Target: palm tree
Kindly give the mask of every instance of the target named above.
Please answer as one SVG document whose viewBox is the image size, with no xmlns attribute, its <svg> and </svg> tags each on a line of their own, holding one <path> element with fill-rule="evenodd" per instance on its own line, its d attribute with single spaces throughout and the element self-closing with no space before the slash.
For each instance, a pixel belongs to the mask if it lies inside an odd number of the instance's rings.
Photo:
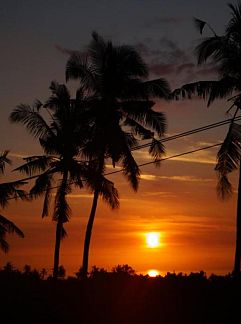
<svg viewBox="0 0 241 324">
<path fill-rule="evenodd" d="M 239 168 L 239 180 L 237 210 L 236 245 L 234 268 L 234 274 L 240 274 L 241 252 L 241 172 L 240 166 L 241 156 L 241 125 L 235 123 L 235 118 L 241 108 L 241 66 L 240 62 L 241 56 L 241 2 L 236 5 L 230 4 L 228 5 L 231 10 L 231 18 L 228 23 L 225 31 L 222 36 L 218 36 L 209 24 L 199 19 L 195 19 L 195 23 L 202 35 L 204 26 L 209 27 L 213 35 L 203 40 L 196 48 L 196 52 L 198 60 L 198 64 L 202 64 L 208 60 L 215 64 L 219 76 L 219 80 L 204 81 L 200 81 L 185 85 L 173 92 L 172 97 L 178 99 L 181 97 L 186 98 L 191 98 L 193 94 L 208 100 L 207 105 L 209 106 L 215 99 L 226 98 L 232 103 L 228 111 L 229 112 L 235 109 L 232 121 L 225 139 L 217 155 L 217 164 L 215 168 L 218 174 L 218 178 L 217 191 L 219 196 L 224 199 L 232 194 L 232 186 L 228 179 L 228 175 Z"/>
<path fill-rule="evenodd" d="M 80 79 L 81 88 L 92 98 L 89 111 L 90 115 L 90 140 L 83 151 L 90 161 L 97 159 L 99 163 L 99 172 L 103 173 L 105 169 L 105 162 L 107 158 L 111 158 L 113 166 L 117 163 L 121 164 L 124 174 L 134 190 L 138 189 L 140 170 L 131 152 L 132 148 L 137 145 L 139 139 L 153 139 L 149 152 L 156 160 L 164 153 L 164 147 L 158 140 L 162 137 L 165 131 L 166 123 L 164 114 L 153 110 L 154 102 L 150 100 L 154 97 L 167 99 L 169 92 L 169 85 L 164 79 L 148 80 L 148 68 L 134 48 L 124 45 L 115 47 L 111 41 L 106 41 L 94 31 L 86 55 L 75 51 L 69 58 L 66 68 L 66 79 Z M 83 258 L 83 276 L 87 277 L 89 248 L 91 236 L 99 195 L 99 186 L 97 182 L 92 205 L 86 231 Z"/>
<path fill-rule="evenodd" d="M 75 100 L 71 99 L 68 91 L 65 85 L 61 85 L 56 82 L 52 82 L 50 88 L 52 95 L 44 105 L 38 100 L 31 106 L 21 104 L 14 109 L 10 116 L 12 122 L 24 124 L 31 135 L 37 138 L 44 152 L 44 155 L 27 157 L 24 164 L 15 170 L 26 173 L 30 177 L 36 173 L 40 173 L 37 178 L 35 184 L 30 192 L 31 196 L 36 198 L 44 194 L 44 199 L 42 217 L 48 216 L 49 212 L 50 199 L 54 188 L 57 188 L 54 204 L 53 213 L 53 219 L 56 223 L 56 231 L 54 257 L 53 277 L 58 278 L 60 244 L 66 233 L 63 224 L 69 221 L 71 210 L 67 200 L 67 195 L 72 191 L 72 184 L 79 188 L 83 188 L 83 177 L 86 185 L 92 190 L 96 174 L 96 167 L 94 163 L 87 163 L 80 160 L 81 154 L 81 148 L 85 143 L 88 132 L 88 125 L 84 117 L 84 99 L 78 90 Z M 118 204 L 118 193 L 113 184 L 98 173 L 101 185 L 100 192 L 103 198 L 114 208 Z M 44 117 L 44 113 L 48 115 L 48 122 Z M 57 186 L 54 186 L 57 180 Z"/>
<path fill-rule="evenodd" d="M 27 182 L 19 181 L 13 181 L 15 182 L 1 183 L 0 186 L 0 207 L 5 208 L 8 204 L 10 199 L 14 198 L 15 199 L 19 198 L 22 199 L 26 199 L 25 192 L 18 188 Z M 6 240 L 6 233 L 16 233 L 19 237 L 23 238 L 24 236 L 23 232 L 11 221 L 2 215 L 0 215 L 0 247 L 6 254 L 9 250 L 9 245 Z M 7 156 L 9 151 L 5 151 L 0 154 L 0 174 L 3 175 L 4 173 L 6 163 L 7 164 L 11 164 L 11 160 Z"/>
</svg>

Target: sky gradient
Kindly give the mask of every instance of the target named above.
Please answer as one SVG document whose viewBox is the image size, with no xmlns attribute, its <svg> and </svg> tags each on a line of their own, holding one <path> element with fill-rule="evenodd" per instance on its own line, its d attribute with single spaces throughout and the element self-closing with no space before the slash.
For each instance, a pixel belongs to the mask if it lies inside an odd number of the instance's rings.
<svg viewBox="0 0 241 324">
<path fill-rule="evenodd" d="M 222 33 L 230 14 L 225 1 L 146 1 L 45 1 L 10 1 L 0 4 L 0 37 L 2 41 L 1 52 L 0 94 L 1 150 L 9 149 L 15 166 L 20 165 L 22 157 L 41 153 L 39 146 L 27 133 L 23 127 L 9 124 L 8 117 L 13 108 L 20 103 L 32 103 L 36 97 L 44 101 L 49 95 L 48 88 L 52 80 L 65 81 L 64 72 L 67 59 L 66 49 L 84 51 L 93 30 L 116 43 L 134 45 L 149 66 L 151 78 L 164 77 L 170 82 L 172 89 L 185 83 L 216 78 L 215 68 L 209 64 L 197 68 L 193 50 L 200 36 L 193 26 L 193 16 L 209 21 L 218 33 Z M 101 202 L 98 207 L 90 251 L 90 264 L 111 269 L 114 265 L 127 263 L 138 271 L 144 273 L 149 269 L 156 269 L 163 273 L 167 271 L 181 271 L 186 272 L 204 270 L 208 272 L 225 273 L 232 270 L 235 237 L 236 191 L 229 201 L 222 202 L 217 199 L 216 191 L 215 157 L 217 152 L 217 148 L 163 162 L 160 168 L 156 168 L 152 165 L 142 168 L 142 178 L 138 193 L 132 192 L 122 174 L 117 174 L 110 177 L 115 183 L 120 193 L 120 209 L 114 212 Z M 15 222 L 25 233 L 25 239 L 9 237 L 11 248 L 7 256 L 0 252 L 0 267 L 8 260 L 20 267 L 27 263 L 39 268 L 52 268 L 55 226 L 50 217 L 43 220 L 40 218 L 42 199 L 31 202 L 12 202 L 8 209 L 2 213 Z M 196 99 L 169 103 L 157 101 L 155 109 L 165 112 L 168 124 L 168 136 L 228 118 L 225 113 L 229 105 L 224 101 L 215 102 L 209 109 L 204 101 Z M 79 269 L 82 258 L 82 249 L 86 222 L 91 203 L 91 193 L 75 191 L 69 198 L 72 209 L 71 221 L 66 225 L 68 236 L 62 244 L 60 261 L 70 275 Z M 166 155 L 169 156 L 197 148 L 221 142 L 227 129 L 225 126 L 168 143 L 166 147 Z M 145 242 L 145 232 L 156 231 L 161 233 L 162 246 L 156 249 L 149 249 Z M 146 150 L 141 150 L 134 153 L 138 163 L 150 161 Z M 231 177 L 235 189 L 237 187 L 237 173 Z M 9 173 L 7 178 L 12 179 L 20 175 Z M 70 88 L 74 89 L 75 85 L 70 82 Z"/>
</svg>

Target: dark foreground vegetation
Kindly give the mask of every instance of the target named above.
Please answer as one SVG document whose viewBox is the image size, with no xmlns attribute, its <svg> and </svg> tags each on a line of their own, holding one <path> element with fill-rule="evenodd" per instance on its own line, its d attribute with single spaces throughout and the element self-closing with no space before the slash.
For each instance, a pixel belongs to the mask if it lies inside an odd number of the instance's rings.
<svg viewBox="0 0 241 324">
<path fill-rule="evenodd" d="M 7 265 L 0 272 L 0 283 L 1 323 L 29 323 L 33 324 L 44 323 L 73 324 L 77 323 L 90 324 L 99 324 L 160 323 L 164 324 L 181 323 L 199 324 L 214 323 L 241 323 L 241 278 L 231 276 L 217 276 L 213 275 L 207 278 L 204 272 L 192 273 L 188 275 L 169 273 L 164 277 L 149 278 L 148 276 L 136 275 L 130 267 L 121 266 L 114 268 L 112 272 L 107 273 L 103 270 L 96 268 L 92 271 L 89 278 L 84 280 L 72 277 L 60 280 L 54 280 L 50 277 L 44 280 L 45 270 L 39 271 L 31 270 L 27 265 L 22 273 Z"/>
</svg>

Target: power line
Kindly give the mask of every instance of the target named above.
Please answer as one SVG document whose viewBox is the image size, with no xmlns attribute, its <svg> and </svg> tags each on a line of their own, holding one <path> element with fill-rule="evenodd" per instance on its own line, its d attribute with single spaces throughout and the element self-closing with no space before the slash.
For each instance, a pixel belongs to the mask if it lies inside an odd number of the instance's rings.
<svg viewBox="0 0 241 324">
<path fill-rule="evenodd" d="M 144 163 L 138 165 L 138 167 L 142 167 L 148 165 L 153 164 L 164 161 L 169 160 L 182 156 L 194 153 L 205 150 L 219 146 L 223 145 L 221 144 L 223 143 L 217 143 L 215 144 L 201 148 L 196 149 L 181 153 L 164 158 L 157 159 L 157 160 Z M 125 169 L 120 169 L 122 170 L 118 170 L 111 172 L 103 174 L 105 175 L 109 175 L 121 172 Z"/>
<path fill-rule="evenodd" d="M 181 138 L 187 136 L 197 133 L 209 130 L 210 129 L 216 128 L 230 123 L 231 121 L 236 120 L 234 121 L 239 121 L 241 120 L 241 116 L 239 116 L 234 119 L 232 118 L 224 120 L 214 123 L 210 124 L 197 128 L 184 132 L 173 135 L 159 140 L 156 140 L 161 143 L 170 141 Z M 148 147 L 152 145 L 152 143 L 150 142 L 145 144 L 137 146 L 132 148 L 131 151 L 139 150 L 139 149 Z M 40 176 L 42 174 L 37 174 L 39 175 L 36 175 L 24 178 L 18 181 L 26 181 L 31 180 Z M 152 162 L 155 163 L 155 162 L 156 161 Z"/>
<path fill-rule="evenodd" d="M 241 116 L 239 116 L 234 119 L 233 118 L 214 123 L 201 127 L 197 128 L 184 132 L 167 137 L 156 141 L 162 143 L 177 139 L 191 135 L 197 133 L 209 130 L 210 129 L 216 128 L 230 123 L 231 121 L 236 120 L 234 121 L 239 121 L 241 120 Z M 133 148 L 132 147 L 132 151 L 151 146 L 151 142 L 145 144 L 137 146 Z"/>
<path fill-rule="evenodd" d="M 196 149 L 181 153 L 170 156 L 165 158 L 157 159 L 157 160 L 144 163 L 138 165 L 138 167 L 141 167 L 152 164 L 156 164 L 156 163 L 164 161 L 173 159 L 179 157 L 194 153 L 209 149 L 220 146 L 223 144 L 221 143 L 217 143 L 215 144 L 201 148 Z M 107 173 L 105 173 L 104 176 L 109 175 L 116 174 L 121 172 L 125 169 L 121 169 L 119 170 L 114 171 Z M 59 188 L 61 186 L 57 186 L 49 188 L 51 190 Z M 6 200 L 18 199 L 18 197 L 12 197 Z M 68 184 L 74 184 L 77 182 L 71 182 Z M 82 181 L 87 181 L 84 179 L 82 179 Z M 30 194 L 26 195 L 29 196 L 30 196 Z M 45 189 L 44 191 L 46 191 Z"/>
<path fill-rule="evenodd" d="M 237 121 L 241 121 L 241 116 L 236 117 L 228 119 L 218 122 L 210 124 L 181 133 L 167 137 L 157 141 L 161 143 L 170 141 L 191 135 L 197 133 L 205 131 L 222 126 L 228 124 L 233 120 Z M 218 143 L 216 144 L 204 147 L 178 154 L 168 157 L 154 160 L 154 161 L 149 162 L 137 165 L 139 166 L 137 167 L 141 167 L 146 165 L 155 164 L 159 162 L 172 159 L 178 157 L 204 150 L 219 146 L 223 143 Z M 132 148 L 131 151 L 133 151 L 148 147 L 153 143 L 150 142 L 145 144 L 137 146 Z M 19 181 L 26 181 L 31 180 L 40 176 L 42 174 L 40 174 L 29 177 L 18 180 Z M 122 169 L 114 171 L 107 173 L 103 174 L 106 175 L 110 175 L 122 172 L 124 170 Z M 60 187 L 56 186 L 49 189 L 55 189 Z M 8 200 L 15 199 L 17 198 L 13 197 L 8 199 Z M 76 182 L 72 182 L 69 184 L 73 184 Z M 81 181 L 85 181 L 84 179 Z"/>
</svg>

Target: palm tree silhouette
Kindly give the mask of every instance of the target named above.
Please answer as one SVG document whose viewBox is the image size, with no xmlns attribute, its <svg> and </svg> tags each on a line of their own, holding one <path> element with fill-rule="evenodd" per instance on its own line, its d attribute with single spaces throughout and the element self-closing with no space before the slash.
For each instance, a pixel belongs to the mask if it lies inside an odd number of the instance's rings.
<svg viewBox="0 0 241 324">
<path fill-rule="evenodd" d="M 90 161 L 97 158 L 99 164 L 98 168 L 100 173 L 105 172 L 105 159 L 110 158 L 114 167 L 119 162 L 123 168 L 123 172 L 135 192 L 138 188 L 140 170 L 130 150 L 137 145 L 139 139 L 153 139 L 149 152 L 157 160 L 164 151 L 164 147 L 158 140 L 163 136 L 166 125 L 164 113 L 153 111 L 154 102 L 150 98 L 157 97 L 167 99 L 169 92 L 168 83 L 163 79 L 147 81 L 148 71 L 147 67 L 135 49 L 125 45 L 115 47 L 111 41 L 106 41 L 94 31 L 91 41 L 87 49 L 87 54 L 75 52 L 70 56 L 66 66 L 66 79 L 80 79 L 81 88 L 91 96 L 90 115 L 91 124 L 90 131 L 90 140 L 83 151 Z M 89 249 L 92 229 L 96 212 L 99 194 L 99 186 L 97 182 L 92 206 L 86 230 L 83 258 L 83 276 L 87 277 Z"/>
<path fill-rule="evenodd" d="M 236 6 L 231 4 L 228 5 L 231 10 L 231 18 L 227 25 L 224 35 L 218 36 L 209 24 L 199 19 L 195 19 L 195 23 L 202 35 L 204 26 L 208 26 L 214 35 L 205 39 L 196 47 L 196 52 L 198 60 L 198 64 L 202 64 L 209 59 L 216 67 L 219 74 L 219 79 L 214 81 L 200 81 L 185 85 L 173 92 L 172 96 L 177 99 L 180 97 L 186 98 L 190 98 L 195 94 L 209 100 L 207 103 L 208 106 L 216 99 L 228 98 L 228 102 L 231 102 L 231 106 L 228 111 L 229 112 L 235 109 L 229 129 L 225 139 L 217 155 L 217 163 L 215 169 L 218 174 L 218 178 L 217 191 L 219 196 L 223 199 L 232 195 L 232 186 L 227 176 L 232 172 L 239 169 L 239 180 L 237 210 L 236 237 L 236 245 L 234 265 L 234 274 L 240 274 L 241 252 L 241 171 L 240 167 L 241 155 L 241 125 L 235 123 L 235 118 L 241 108 L 241 66 L 240 62 L 241 54 L 241 5 L 239 2 Z"/>
<path fill-rule="evenodd" d="M 19 198 L 22 199 L 26 199 L 26 195 L 24 191 L 18 188 L 27 182 L 19 181 L 13 181 L 15 182 L 1 183 L 0 186 L 0 207 L 5 208 L 8 204 L 10 199 L 14 198 L 15 199 Z M 0 215 L 0 247 L 5 253 L 9 251 L 9 245 L 6 240 L 6 234 L 11 233 L 16 233 L 19 237 L 23 238 L 24 236 L 23 232 L 11 221 L 2 215 Z M 0 154 L 0 174 L 3 175 L 4 173 L 6 163 L 7 164 L 11 164 L 11 160 L 7 156 L 9 152 L 5 151 Z"/>
<path fill-rule="evenodd" d="M 36 173 L 40 173 L 37 178 L 35 184 L 30 191 L 30 195 L 36 198 L 44 194 L 44 199 L 42 217 L 48 216 L 49 212 L 50 199 L 54 188 L 58 189 L 56 190 L 53 212 L 53 219 L 56 223 L 56 231 L 54 257 L 53 277 L 57 279 L 59 272 L 59 257 L 61 240 L 67 235 L 63 224 L 69 221 L 71 210 L 67 200 L 67 195 L 72 191 L 72 184 L 81 189 L 84 184 L 93 191 L 96 177 L 96 163 L 89 163 L 79 160 L 81 156 L 81 148 L 85 143 L 88 132 L 88 124 L 85 119 L 84 98 L 79 90 L 75 100 L 70 98 L 70 95 L 65 85 L 61 85 L 56 82 L 52 82 L 50 88 L 52 95 L 44 105 L 38 100 L 31 106 L 21 104 L 14 109 L 10 116 L 10 121 L 18 123 L 22 123 L 33 136 L 37 138 L 44 152 L 43 156 L 33 156 L 25 158 L 26 163 L 14 170 L 26 173 L 30 177 Z M 100 185 L 100 191 L 104 200 L 113 205 L 118 205 L 118 193 L 112 182 L 103 177 L 103 175 L 98 173 Z M 44 113 L 48 115 L 48 122 L 44 117 Z"/>
</svg>

